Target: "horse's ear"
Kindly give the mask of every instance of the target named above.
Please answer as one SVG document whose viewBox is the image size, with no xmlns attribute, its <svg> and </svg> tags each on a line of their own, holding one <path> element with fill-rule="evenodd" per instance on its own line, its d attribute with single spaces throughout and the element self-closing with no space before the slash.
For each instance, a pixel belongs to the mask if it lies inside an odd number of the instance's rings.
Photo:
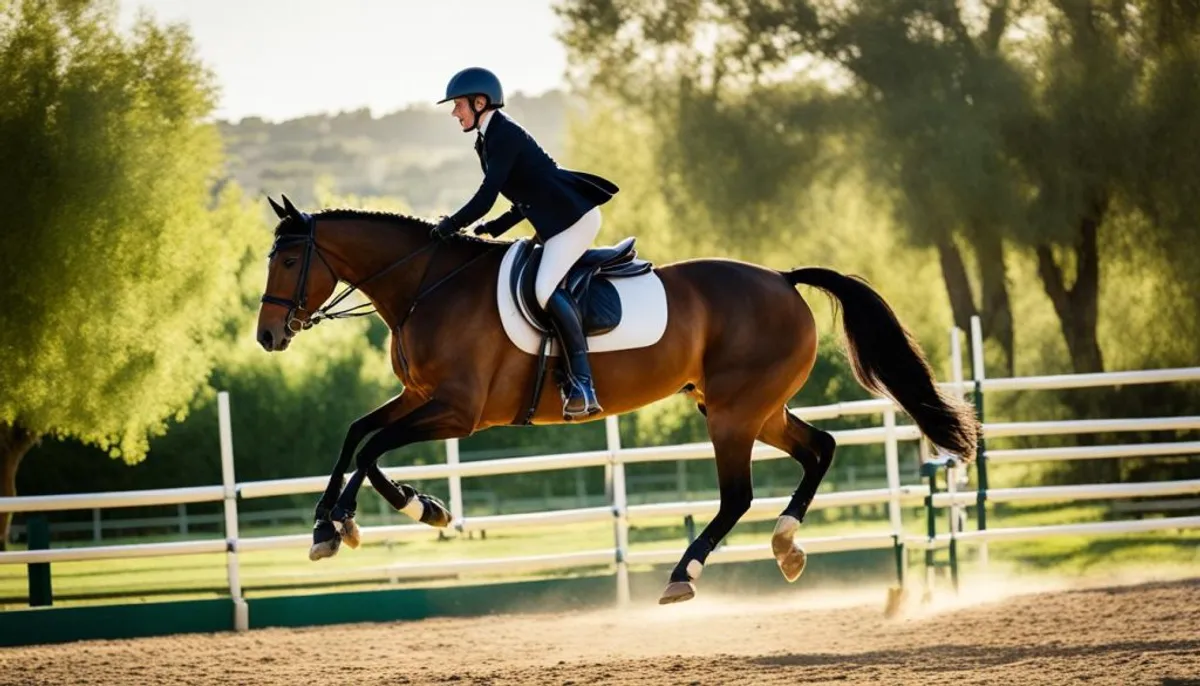
<svg viewBox="0 0 1200 686">
<path fill-rule="evenodd" d="M 272 208 L 276 214 L 278 218 L 282 220 L 288 216 L 287 211 L 272 199 L 268 195 L 268 200 Z"/>
<path fill-rule="evenodd" d="M 286 195 L 282 195 L 284 206 L 288 214 L 298 218 L 302 218 L 302 213 L 294 206 L 290 200 Z"/>
</svg>

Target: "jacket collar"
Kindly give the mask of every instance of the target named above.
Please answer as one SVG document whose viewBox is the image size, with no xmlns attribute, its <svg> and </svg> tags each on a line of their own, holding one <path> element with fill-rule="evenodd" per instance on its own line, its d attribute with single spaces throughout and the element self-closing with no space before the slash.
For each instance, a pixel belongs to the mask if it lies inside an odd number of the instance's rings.
<svg viewBox="0 0 1200 686">
<path fill-rule="evenodd" d="M 488 130 L 492 130 L 497 126 L 505 126 L 500 120 L 507 122 L 510 118 L 501 110 L 489 110 L 490 115 L 482 122 L 478 128 L 478 134 L 477 139 L 484 139 Z"/>
<path fill-rule="evenodd" d="M 488 110 L 479 117 L 480 121 L 478 127 L 479 136 L 482 137 L 486 136 L 487 129 L 490 123 L 498 111 L 496 110 Z"/>
</svg>

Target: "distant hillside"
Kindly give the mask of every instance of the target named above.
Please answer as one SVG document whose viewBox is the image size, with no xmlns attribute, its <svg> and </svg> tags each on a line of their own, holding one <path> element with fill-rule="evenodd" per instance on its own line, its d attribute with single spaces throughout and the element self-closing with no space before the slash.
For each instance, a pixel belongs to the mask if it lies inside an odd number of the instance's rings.
<svg viewBox="0 0 1200 686">
<path fill-rule="evenodd" d="M 230 171 L 243 187 L 252 193 L 287 194 L 299 203 L 312 204 L 314 184 L 323 175 L 331 177 L 338 192 L 367 196 L 401 197 L 419 214 L 432 215 L 436 210 L 455 210 L 478 186 L 482 174 L 473 151 L 473 134 L 463 134 L 449 114 L 448 105 L 413 107 L 373 119 L 368 110 L 305 117 L 272 124 L 256 117 L 218 124 L 229 156 Z M 505 109 L 535 135 L 553 156 L 561 157 L 564 145 L 568 99 L 562 92 L 554 91 L 537 97 L 513 96 Z"/>
</svg>

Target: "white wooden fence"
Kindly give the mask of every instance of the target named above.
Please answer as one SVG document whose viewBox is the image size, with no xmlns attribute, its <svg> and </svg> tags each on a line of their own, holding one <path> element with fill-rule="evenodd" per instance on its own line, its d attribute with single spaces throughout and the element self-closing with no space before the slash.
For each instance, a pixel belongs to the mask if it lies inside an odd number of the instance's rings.
<svg viewBox="0 0 1200 686">
<path fill-rule="evenodd" d="M 675 562 L 683 551 L 631 551 L 628 539 L 629 521 L 650 517 L 713 514 L 719 505 L 716 500 L 628 506 L 624 465 L 641 462 L 710 459 L 713 453 L 710 442 L 647 448 L 621 448 L 616 418 L 607 418 L 606 450 L 460 463 L 457 441 L 446 441 L 446 463 L 385 469 L 388 478 L 404 480 L 448 479 L 454 528 L 462 532 L 589 522 L 613 522 L 613 546 L 591 551 L 497 559 L 395 564 L 365 572 L 383 579 L 472 571 L 507 572 L 556 569 L 609 564 L 614 567 L 619 602 L 629 602 L 628 565 Z M 949 478 L 950 493 L 931 495 L 928 485 L 900 485 L 898 459 L 898 442 L 919 440 L 915 426 L 896 424 L 897 407 L 887 398 L 792 410 L 797 417 L 812 421 L 852 415 L 882 414 L 883 426 L 833 432 L 839 445 L 884 444 L 888 488 L 818 494 L 811 508 L 888 503 L 889 524 L 878 532 L 802 540 L 803 545 L 812 553 L 910 546 L 928 548 L 1051 535 L 1180 529 L 1200 526 L 1200 517 L 1178 517 L 1126 522 L 1108 522 L 964 532 L 953 526 L 947 534 L 907 537 L 902 528 L 901 507 L 925 503 L 931 509 L 1027 499 L 1068 500 L 1200 493 L 1200 480 L 1170 482 L 955 491 L 960 479 Z M 305 549 L 310 543 L 310 531 L 287 536 L 239 537 L 237 507 L 239 499 L 322 492 L 328 476 L 241 483 L 235 481 L 228 394 L 218 395 L 222 470 L 222 485 L 126 492 L 0 498 L 0 511 L 19 513 L 223 501 L 225 538 L 209 540 L 0 552 L 0 565 L 216 553 L 227 554 L 228 582 L 239 629 L 247 626 L 246 605 L 242 595 L 238 559 L 239 552 L 286 548 Z M 467 517 L 463 516 L 461 478 L 505 474 L 521 474 L 580 467 L 606 467 L 610 503 L 606 506 L 520 514 Z M 1075 388 L 1200 380 L 1200 368 L 985 380 L 977 354 L 974 392 Z M 1127 431 L 1200 429 L 1200 416 L 984 424 L 984 437 L 1021 436 Z M 996 451 L 981 455 L 981 463 L 1160 455 L 1192 455 L 1200 453 L 1200 441 L 1156 444 Z M 712 554 L 712 563 L 772 558 L 768 544 L 724 547 Z M 363 528 L 364 541 L 429 535 L 422 523 Z M 787 503 L 788 498 L 757 499 L 742 521 L 773 520 Z M 965 393 L 969 386 L 961 379 L 958 330 L 951 332 L 955 378 L 942 386 Z M 756 445 L 753 459 L 764 460 L 788 457 L 774 448 Z M 978 320 L 972 332 L 980 351 Z"/>
</svg>

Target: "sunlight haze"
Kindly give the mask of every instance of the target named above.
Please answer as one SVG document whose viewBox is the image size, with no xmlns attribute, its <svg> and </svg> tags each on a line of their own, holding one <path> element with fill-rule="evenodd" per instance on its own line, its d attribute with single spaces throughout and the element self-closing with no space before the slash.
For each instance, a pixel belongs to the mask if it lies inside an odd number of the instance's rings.
<svg viewBox="0 0 1200 686">
<path fill-rule="evenodd" d="M 375 117 L 415 103 L 433 104 L 442 96 L 445 83 L 454 72 L 466 66 L 486 66 L 499 74 L 509 95 L 518 92 L 534 95 L 563 86 L 566 53 L 554 35 L 560 26 L 548 0 L 431 2 L 346 0 L 341 2 L 310 0 L 204 0 L 124 0 L 119 4 L 122 27 L 131 24 L 139 8 L 149 10 L 158 22 L 187 22 L 203 62 L 214 71 L 222 91 L 216 117 L 235 121 L 250 115 L 274 121 L 318 113 L 370 108 Z"/>
</svg>

